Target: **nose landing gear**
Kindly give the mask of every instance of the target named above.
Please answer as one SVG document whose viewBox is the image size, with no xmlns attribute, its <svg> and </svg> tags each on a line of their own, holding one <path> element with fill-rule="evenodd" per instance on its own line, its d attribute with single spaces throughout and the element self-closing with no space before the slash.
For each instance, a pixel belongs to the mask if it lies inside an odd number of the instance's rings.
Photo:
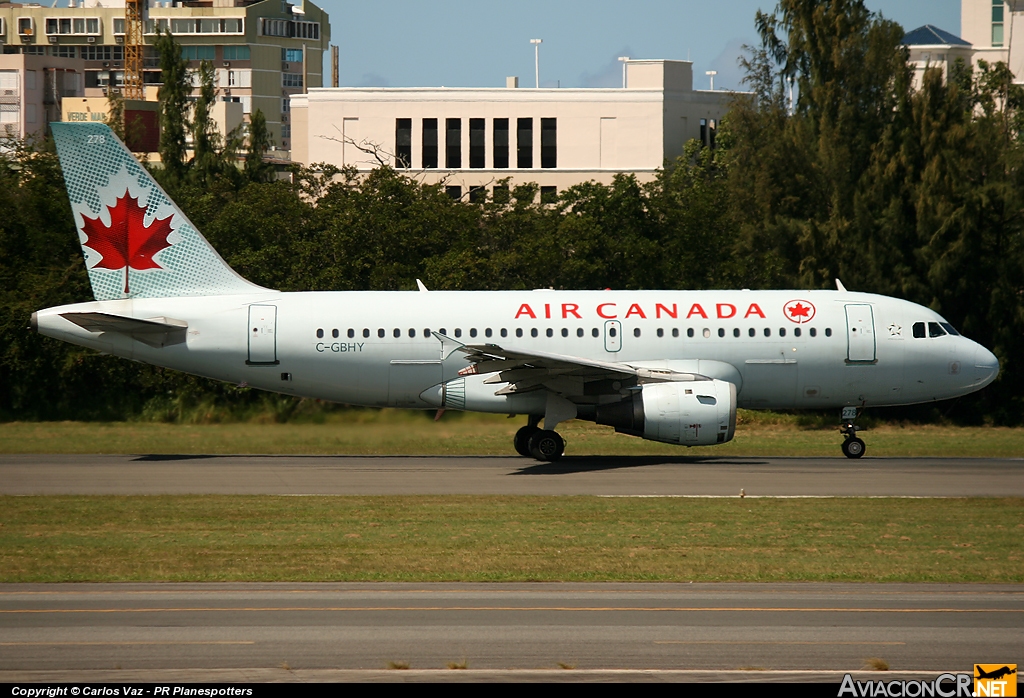
<svg viewBox="0 0 1024 698">
<path fill-rule="evenodd" d="M 857 416 L 857 407 L 843 407 L 841 421 L 840 432 L 844 437 L 844 441 L 841 447 L 843 454 L 848 458 L 858 458 L 862 457 L 866 449 L 865 441 L 857 437 L 857 432 L 861 429 L 853 423 Z"/>
<path fill-rule="evenodd" d="M 514 437 L 513 444 L 516 452 L 525 457 L 531 457 L 541 461 L 552 462 L 558 460 L 564 452 L 565 444 L 561 436 L 555 431 L 541 429 L 538 425 L 544 416 L 538 415 L 531 415 L 527 425 L 518 430 Z"/>
</svg>

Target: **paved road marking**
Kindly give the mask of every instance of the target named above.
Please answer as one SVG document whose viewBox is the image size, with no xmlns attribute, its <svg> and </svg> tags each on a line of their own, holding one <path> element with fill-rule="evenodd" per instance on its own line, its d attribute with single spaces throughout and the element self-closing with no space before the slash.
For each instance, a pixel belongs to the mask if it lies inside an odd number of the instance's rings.
<svg viewBox="0 0 1024 698">
<path fill-rule="evenodd" d="M 0 642 L 0 646 L 9 647 L 34 646 L 114 646 L 157 645 L 161 646 L 168 645 L 255 645 L 256 641 L 83 641 L 79 642 L 71 641 L 64 641 L 40 642 Z"/>
</svg>

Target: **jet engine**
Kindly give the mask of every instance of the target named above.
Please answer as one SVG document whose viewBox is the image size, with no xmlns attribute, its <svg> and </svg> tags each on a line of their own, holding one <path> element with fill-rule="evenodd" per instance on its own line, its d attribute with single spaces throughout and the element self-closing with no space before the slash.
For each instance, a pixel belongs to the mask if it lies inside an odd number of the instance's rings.
<svg viewBox="0 0 1024 698">
<path fill-rule="evenodd" d="M 736 422 L 736 386 L 731 383 L 714 379 L 680 382 L 666 382 L 643 384 L 628 398 L 619 402 L 597 406 L 596 423 L 614 427 L 616 431 L 660 442 L 691 446 L 725 443 L 734 437 Z"/>
</svg>

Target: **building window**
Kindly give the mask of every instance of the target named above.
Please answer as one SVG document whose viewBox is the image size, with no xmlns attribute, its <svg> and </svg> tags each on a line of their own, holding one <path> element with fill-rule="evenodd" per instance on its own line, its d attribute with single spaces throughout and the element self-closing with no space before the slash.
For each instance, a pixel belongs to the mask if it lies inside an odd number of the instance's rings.
<svg viewBox="0 0 1024 698">
<path fill-rule="evenodd" d="M 497 169 L 504 169 L 509 167 L 509 119 L 505 118 L 495 118 L 493 121 L 493 167 Z"/>
<path fill-rule="evenodd" d="M 211 61 L 215 60 L 215 47 L 211 45 L 195 45 L 191 46 L 181 46 L 182 58 L 186 60 L 207 60 Z"/>
<path fill-rule="evenodd" d="M 33 33 L 33 19 L 30 17 L 20 17 L 17 19 L 18 31 L 18 35 L 27 35 L 31 36 Z"/>
<path fill-rule="evenodd" d="M 556 118 L 541 118 L 541 168 L 557 168 L 557 127 Z"/>
<path fill-rule="evenodd" d="M 57 53 L 58 57 L 67 58 L 77 58 L 77 47 L 73 46 L 62 45 L 57 47 Z"/>
<path fill-rule="evenodd" d="M 422 162 L 421 166 L 424 168 L 438 168 L 438 120 L 435 118 L 424 118 L 422 124 Z"/>
<path fill-rule="evenodd" d="M 486 189 L 482 186 L 469 186 L 469 199 L 470 203 L 479 203 L 481 204 L 486 202 Z"/>
<path fill-rule="evenodd" d="M 517 118 L 517 168 L 533 168 L 533 118 Z"/>
<path fill-rule="evenodd" d="M 412 118 L 398 118 L 396 121 L 396 140 L 395 163 L 396 168 L 411 168 L 412 150 L 411 138 L 412 130 Z"/>
<path fill-rule="evenodd" d="M 992 47 L 1002 47 L 1004 44 L 1004 0 L 992 0 L 992 7 L 991 11 L 992 17 Z"/>
<path fill-rule="evenodd" d="M 452 199 L 456 201 L 460 201 L 462 197 L 462 190 L 461 186 L 446 186 L 445 189 L 446 194 Z"/>
<path fill-rule="evenodd" d="M 292 49 L 282 48 L 282 62 L 289 62 L 302 63 L 303 59 L 303 49 Z"/>
<path fill-rule="evenodd" d="M 471 118 L 469 121 L 470 137 L 469 167 L 479 169 L 485 167 L 485 119 L 479 118 Z"/>
<path fill-rule="evenodd" d="M 540 189 L 540 200 L 542 204 L 552 204 L 557 203 L 558 198 L 556 186 L 542 186 Z"/>
<path fill-rule="evenodd" d="M 250 47 L 246 45 L 242 46 L 223 46 L 223 59 L 227 61 L 236 60 L 250 60 L 251 56 Z"/>
<path fill-rule="evenodd" d="M 462 167 L 461 153 L 461 119 L 457 118 L 447 118 L 446 123 L 446 168 L 452 169 Z"/>
<path fill-rule="evenodd" d="M 496 203 L 507 204 L 510 200 L 510 191 L 508 185 L 495 185 L 493 189 L 493 199 Z"/>
<path fill-rule="evenodd" d="M 112 22 L 113 34 L 116 35 L 125 35 L 125 22 L 124 18 L 113 18 Z"/>
<path fill-rule="evenodd" d="M 293 87 L 300 88 L 304 85 L 302 81 L 303 77 L 301 73 L 282 73 L 282 87 Z"/>
</svg>

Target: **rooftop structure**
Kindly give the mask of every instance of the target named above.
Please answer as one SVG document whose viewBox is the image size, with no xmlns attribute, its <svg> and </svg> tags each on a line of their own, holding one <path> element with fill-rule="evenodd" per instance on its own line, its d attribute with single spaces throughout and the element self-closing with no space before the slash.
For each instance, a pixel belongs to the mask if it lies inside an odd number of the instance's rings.
<svg viewBox="0 0 1024 698">
<path fill-rule="evenodd" d="M 932 25 L 925 25 L 907 33 L 904 37 L 903 42 L 910 52 L 910 63 L 914 71 L 913 79 L 915 88 L 920 86 L 924 71 L 931 67 L 937 67 L 941 69 L 944 79 L 948 74 L 949 69 L 958 59 L 962 59 L 967 66 L 972 64 L 974 50 L 971 44 L 963 39 Z"/>
<path fill-rule="evenodd" d="M 512 185 L 534 181 L 540 185 L 542 198 L 589 179 L 608 184 L 618 173 L 632 173 L 648 181 L 665 162 L 682 155 L 685 142 L 693 138 L 713 146 L 717 124 L 727 111 L 735 93 L 693 89 L 692 63 L 685 61 L 660 60 L 626 60 L 624 88 L 519 88 L 517 78 L 509 78 L 505 88 L 318 88 L 292 99 L 293 160 L 307 164 L 322 162 L 369 171 L 383 161 L 400 169 L 414 171 L 426 183 L 444 182 L 451 196 L 472 199 L 507 177 Z"/>
</svg>

